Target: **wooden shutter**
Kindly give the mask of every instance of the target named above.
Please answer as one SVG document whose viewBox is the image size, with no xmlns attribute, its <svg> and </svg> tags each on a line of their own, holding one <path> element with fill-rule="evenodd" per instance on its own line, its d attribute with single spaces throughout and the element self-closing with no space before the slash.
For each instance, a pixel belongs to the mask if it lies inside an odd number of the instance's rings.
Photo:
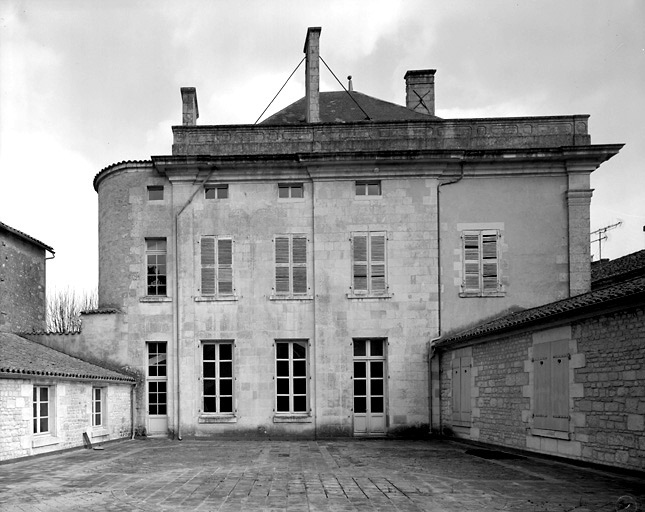
<svg viewBox="0 0 645 512">
<path fill-rule="evenodd" d="M 549 409 L 551 372 L 550 347 L 550 343 L 541 343 L 533 346 L 534 374 L 534 426 L 537 428 L 549 428 Z"/>
<path fill-rule="evenodd" d="M 479 232 L 464 232 L 462 236 L 463 244 L 463 258 L 464 268 L 463 281 L 463 292 L 481 292 L 480 277 L 480 254 Z"/>
<path fill-rule="evenodd" d="M 275 291 L 279 294 L 288 294 L 290 291 L 290 248 L 289 237 L 282 236 L 275 238 L 275 262 L 276 266 L 275 285 Z"/>
<path fill-rule="evenodd" d="M 384 293 L 386 290 L 385 267 L 385 234 L 370 234 L 370 291 L 373 293 Z"/>
<path fill-rule="evenodd" d="M 216 272 L 215 265 L 215 241 L 214 237 L 202 237 L 201 240 L 201 295 L 215 295 L 216 291 L 215 284 L 215 276 Z"/>
<path fill-rule="evenodd" d="M 353 238 L 353 291 L 359 293 L 364 293 L 368 291 L 368 257 L 367 234 L 355 234 Z"/>
<path fill-rule="evenodd" d="M 464 423 L 470 422 L 471 418 L 471 365 L 472 359 L 469 355 L 461 358 L 457 357 L 452 360 L 451 371 L 452 383 L 452 413 L 453 421 Z"/>
<path fill-rule="evenodd" d="M 498 291 L 499 280 L 498 277 L 498 233 L 495 231 L 490 232 L 486 231 L 482 233 L 482 290 L 484 293 L 489 292 L 494 292 Z"/>
<path fill-rule="evenodd" d="M 561 340 L 550 343 L 551 347 L 551 377 L 552 387 L 551 391 L 552 403 L 550 424 L 551 422 L 551 429 L 561 431 L 568 431 L 569 415 L 569 346 L 567 340 Z"/>
<path fill-rule="evenodd" d="M 217 257 L 218 263 L 217 272 L 218 294 L 223 295 L 229 295 L 233 294 L 232 249 L 232 239 L 218 239 L 218 244 Z"/>
<path fill-rule="evenodd" d="M 307 241 L 306 237 L 294 236 L 292 240 L 292 270 L 293 294 L 307 294 Z"/>
<path fill-rule="evenodd" d="M 461 397 L 461 389 L 460 366 L 460 358 L 454 358 L 452 361 L 451 375 L 452 379 L 452 412 L 453 420 L 460 421 L 461 417 L 461 407 L 460 403 Z"/>
</svg>

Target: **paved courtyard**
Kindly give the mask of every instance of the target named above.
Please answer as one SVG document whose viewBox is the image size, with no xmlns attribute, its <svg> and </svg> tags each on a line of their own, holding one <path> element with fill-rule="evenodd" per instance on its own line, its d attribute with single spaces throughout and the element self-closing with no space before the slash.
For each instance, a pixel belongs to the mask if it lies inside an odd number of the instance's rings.
<svg viewBox="0 0 645 512">
<path fill-rule="evenodd" d="M 468 445 L 446 441 L 343 440 L 321 441 L 241 441 L 185 440 L 180 442 L 158 439 L 148 439 L 107 444 L 102 451 L 81 449 L 59 454 L 0 465 L 0 508 L 1 512 L 30 511 L 373 511 L 521 511 L 525 512 L 638 510 L 635 502 L 645 505 L 645 483 L 636 475 L 621 475 L 534 458 L 480 450 Z"/>
</svg>

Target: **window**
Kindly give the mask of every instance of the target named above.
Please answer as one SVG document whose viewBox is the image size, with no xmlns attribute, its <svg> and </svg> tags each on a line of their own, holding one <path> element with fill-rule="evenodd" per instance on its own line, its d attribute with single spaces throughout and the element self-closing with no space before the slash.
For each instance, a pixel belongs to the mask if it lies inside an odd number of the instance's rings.
<svg viewBox="0 0 645 512">
<path fill-rule="evenodd" d="M 205 199 L 228 199 L 228 184 L 223 185 L 211 186 L 205 186 Z"/>
<path fill-rule="evenodd" d="M 233 342 L 227 341 L 223 342 L 205 342 L 202 347 L 202 357 L 203 397 L 202 412 L 207 413 L 233 413 Z"/>
<path fill-rule="evenodd" d="M 48 386 L 33 386 L 33 433 L 36 434 L 52 433 L 53 429 L 53 403 L 52 388 Z"/>
<path fill-rule="evenodd" d="M 146 254 L 147 276 L 147 295 L 152 296 L 165 296 L 167 292 L 166 283 L 167 270 L 166 267 L 166 238 L 152 238 L 146 240 Z"/>
<path fill-rule="evenodd" d="M 375 181 L 357 181 L 355 184 L 355 188 L 356 196 L 381 196 L 381 183 L 380 179 Z"/>
<path fill-rule="evenodd" d="M 148 200 L 151 201 L 156 201 L 163 200 L 164 198 L 164 187 L 162 186 L 148 186 L 147 188 L 148 196 Z"/>
<path fill-rule="evenodd" d="M 387 293 L 386 272 L 386 234 L 383 232 L 360 232 L 352 234 L 352 269 L 353 283 L 352 288 L 354 294 L 379 295 L 383 295 Z"/>
<path fill-rule="evenodd" d="M 307 238 L 303 235 L 283 235 L 275 237 L 275 293 L 278 295 L 290 296 L 299 295 L 306 295 L 308 291 L 307 280 Z"/>
<path fill-rule="evenodd" d="M 303 414 L 308 413 L 308 381 L 307 358 L 307 341 L 276 341 L 276 413 L 282 413 Z"/>
<path fill-rule="evenodd" d="M 534 428 L 561 431 L 568 431 L 569 417 L 569 343 L 567 339 L 534 344 L 533 347 L 534 381 L 534 399 L 533 424 Z"/>
<path fill-rule="evenodd" d="M 232 295 L 234 291 L 233 284 L 232 254 L 233 246 L 233 242 L 231 238 L 210 236 L 203 236 L 200 243 L 201 247 L 200 251 L 201 255 L 201 294 L 204 296 L 228 296 Z"/>
<path fill-rule="evenodd" d="M 167 415 L 167 361 L 166 342 L 148 342 L 148 413 L 151 415 Z"/>
<path fill-rule="evenodd" d="M 104 405 L 106 392 L 104 388 L 94 387 L 92 390 L 92 427 L 98 427 L 105 426 L 105 422 L 104 413 L 105 409 Z"/>
<path fill-rule="evenodd" d="M 279 184 L 278 186 L 279 198 L 303 198 L 304 194 L 303 183 L 298 183 L 296 184 Z"/>
<path fill-rule="evenodd" d="M 452 400 L 452 415 L 453 423 L 457 425 L 470 424 L 471 418 L 471 392 L 472 356 L 460 356 L 456 354 L 452 361 L 452 376 L 451 380 Z"/>
<path fill-rule="evenodd" d="M 478 296 L 491 295 L 498 295 L 501 290 L 501 284 L 499 268 L 499 242 L 500 236 L 498 230 L 480 230 L 476 231 L 462 231 L 462 246 L 463 268 L 462 293 L 466 295 Z"/>
</svg>

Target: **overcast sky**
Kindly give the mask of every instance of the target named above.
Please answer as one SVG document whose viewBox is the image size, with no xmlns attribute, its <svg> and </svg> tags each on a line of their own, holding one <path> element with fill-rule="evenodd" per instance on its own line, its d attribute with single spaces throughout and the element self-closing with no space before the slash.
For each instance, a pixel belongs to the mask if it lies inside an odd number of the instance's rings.
<svg viewBox="0 0 645 512">
<path fill-rule="evenodd" d="M 405 104 L 404 73 L 409 69 L 436 68 L 436 115 L 445 118 L 590 114 L 592 144 L 626 143 L 622 151 L 593 174 L 592 230 L 622 221 L 603 245 L 602 256 L 613 258 L 645 248 L 645 2 L 639 0 L 471 1 L 388 0 L 384 1 L 179 1 L 1 0 L 0 5 L 0 220 L 55 248 L 56 258 L 48 262 L 48 288 L 94 289 L 98 284 L 97 199 L 91 180 L 103 167 L 125 160 L 143 159 L 171 153 L 171 126 L 181 124 L 180 86 L 196 86 L 202 124 L 253 123 L 302 58 L 304 40 L 308 26 L 321 26 L 321 55 L 340 79 L 353 74 L 354 90 L 400 104 Z M 304 95 L 304 68 L 299 69 L 265 117 Z M 340 90 L 333 77 L 321 66 L 321 90 Z"/>
</svg>

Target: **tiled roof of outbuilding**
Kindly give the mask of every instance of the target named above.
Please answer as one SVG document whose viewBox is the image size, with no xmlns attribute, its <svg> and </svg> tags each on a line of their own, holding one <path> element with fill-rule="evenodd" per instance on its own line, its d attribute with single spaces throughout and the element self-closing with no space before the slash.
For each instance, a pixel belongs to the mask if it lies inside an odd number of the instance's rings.
<svg viewBox="0 0 645 512">
<path fill-rule="evenodd" d="M 0 229 L 3 229 L 24 240 L 28 242 L 38 246 L 44 249 L 54 255 L 54 250 L 49 246 L 38 240 L 30 236 L 25 233 L 14 228 L 4 223 L 0 222 Z"/>
<path fill-rule="evenodd" d="M 40 377 L 61 378 L 71 378 L 85 380 L 97 380 L 135 383 L 134 378 L 115 371 L 109 370 L 66 354 L 11 333 L 0 333 L 0 379 L 3 375 L 22 376 L 26 378 Z"/>
<path fill-rule="evenodd" d="M 368 120 L 379 121 L 441 120 L 437 117 L 417 112 L 406 107 L 385 101 L 354 91 L 349 92 L 341 91 L 333 92 L 320 92 L 319 101 L 320 122 L 327 123 L 345 123 L 366 121 Z M 305 124 L 305 99 L 304 97 L 259 123 L 265 125 Z M 369 116 L 367 120 L 365 113 Z M 365 112 L 361 111 L 361 107 Z"/>
<path fill-rule="evenodd" d="M 623 280 L 627 277 L 634 277 L 640 275 L 645 275 L 645 249 L 610 261 L 593 262 L 591 271 L 592 287 L 595 289 L 618 280 Z"/>
<path fill-rule="evenodd" d="M 440 348 L 448 345 L 498 333 L 508 331 L 545 320 L 582 312 L 586 309 L 607 305 L 620 300 L 645 295 L 645 275 L 636 278 L 573 297 L 554 302 L 541 306 L 512 313 L 444 338 L 438 341 L 435 346 Z"/>
</svg>

